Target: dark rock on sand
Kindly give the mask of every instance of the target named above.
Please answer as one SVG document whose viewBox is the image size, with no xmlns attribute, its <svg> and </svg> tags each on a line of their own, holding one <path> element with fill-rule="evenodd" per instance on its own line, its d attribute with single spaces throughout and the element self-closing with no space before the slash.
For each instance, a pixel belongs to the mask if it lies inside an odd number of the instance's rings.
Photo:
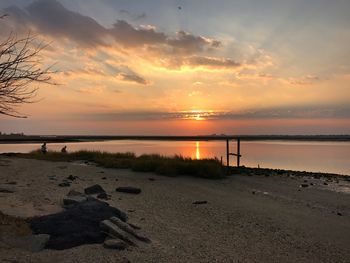
<svg viewBox="0 0 350 263">
<path fill-rule="evenodd" d="M 322 184 L 327 185 L 329 184 L 325 182 Z"/>
<path fill-rule="evenodd" d="M 96 185 L 91 186 L 84 189 L 85 194 L 96 194 L 105 193 L 105 191 L 100 185 L 96 184 Z"/>
<path fill-rule="evenodd" d="M 87 200 L 88 199 L 84 196 L 70 196 L 68 197 L 63 199 L 63 205 L 66 206 L 75 205 L 75 204 L 83 202 Z"/>
<path fill-rule="evenodd" d="M 108 195 L 104 192 L 99 194 L 98 193 L 97 198 L 105 200 L 109 200 L 110 199 L 109 195 Z"/>
<path fill-rule="evenodd" d="M 127 217 L 125 213 L 118 209 L 110 206 L 106 203 L 95 199 L 89 199 L 89 200 L 72 206 L 62 212 L 50 215 L 34 218 L 31 221 L 31 228 L 35 234 L 46 234 L 50 235 L 50 239 L 46 245 L 46 248 L 59 250 L 66 249 L 84 244 L 103 243 L 106 237 L 105 233 L 101 232 L 100 226 L 100 222 L 114 216 L 117 217 L 123 221 L 127 221 Z"/>
<path fill-rule="evenodd" d="M 73 181 L 77 179 L 79 177 L 76 176 L 70 175 L 66 178 L 69 180 Z"/>
<path fill-rule="evenodd" d="M 105 177 L 100 178 L 103 180 L 104 180 L 108 179 Z"/>
<path fill-rule="evenodd" d="M 117 239 L 108 239 L 104 241 L 104 247 L 107 248 L 122 250 L 126 248 L 127 246 L 127 245 L 124 241 Z"/>
<path fill-rule="evenodd" d="M 132 187 L 131 187 L 127 186 L 129 187 L 120 187 L 116 188 L 116 191 L 119 192 L 134 194 L 139 194 L 141 193 L 141 189 L 140 188 Z"/>
<path fill-rule="evenodd" d="M 191 204 L 199 205 L 202 204 L 207 204 L 208 202 L 204 200 L 202 201 L 196 201 Z"/>
<path fill-rule="evenodd" d="M 58 186 L 63 187 L 69 187 L 70 185 L 70 183 L 68 182 L 63 182 L 59 184 L 58 185 Z"/>
<path fill-rule="evenodd" d="M 4 184 L 13 185 L 17 185 L 17 182 L 13 181 L 9 181 L 11 182 L 7 182 Z"/>
<path fill-rule="evenodd" d="M 149 181 L 155 181 L 155 179 L 153 178 L 148 178 Z"/>
<path fill-rule="evenodd" d="M 308 187 L 310 185 L 306 184 L 301 184 L 300 186 L 304 188 Z"/>
<path fill-rule="evenodd" d="M 338 217 L 339 216 L 342 216 L 342 213 L 341 212 L 337 212 Z"/>
<path fill-rule="evenodd" d="M 0 193 L 14 193 L 15 191 L 10 189 L 2 188 L 0 188 Z"/>
</svg>

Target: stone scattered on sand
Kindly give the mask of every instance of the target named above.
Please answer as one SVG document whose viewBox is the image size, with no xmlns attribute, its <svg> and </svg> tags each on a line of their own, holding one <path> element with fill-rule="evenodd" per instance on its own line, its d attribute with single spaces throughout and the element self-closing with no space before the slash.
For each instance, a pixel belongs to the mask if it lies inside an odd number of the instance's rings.
<svg viewBox="0 0 350 263">
<path fill-rule="evenodd" d="M 127 221 L 127 215 L 122 211 L 114 207 L 109 206 L 109 204 L 90 197 L 87 201 L 70 206 L 64 211 L 58 213 L 35 218 L 31 219 L 31 228 L 34 234 L 46 234 L 50 235 L 50 239 L 46 245 L 46 248 L 59 250 L 66 249 L 84 244 L 103 243 L 107 235 L 106 233 L 101 232 L 100 225 L 101 221 L 114 217 L 118 217 L 123 221 Z"/>
<path fill-rule="evenodd" d="M 84 189 L 85 194 L 92 195 L 92 194 L 96 194 L 105 193 L 105 191 L 100 185 L 96 184 L 96 185 L 91 186 Z"/>
<path fill-rule="evenodd" d="M 148 178 L 149 181 L 155 181 L 155 179 L 153 178 Z"/>
<path fill-rule="evenodd" d="M 195 201 L 191 204 L 198 205 L 203 204 L 207 204 L 208 202 L 204 200 L 202 201 Z"/>
<path fill-rule="evenodd" d="M 70 196 L 63 199 L 63 205 L 66 206 L 75 205 L 75 204 L 83 202 L 87 200 L 87 197 L 83 196 Z"/>
<path fill-rule="evenodd" d="M 308 184 L 301 184 L 300 187 L 305 188 L 309 186 Z"/>
<path fill-rule="evenodd" d="M 107 177 L 103 177 L 100 179 L 105 180 L 107 179 Z"/>
<path fill-rule="evenodd" d="M 76 176 L 70 175 L 66 178 L 69 180 L 73 181 L 77 179 L 79 177 Z"/>
<path fill-rule="evenodd" d="M 9 181 L 11 182 L 7 182 L 4 184 L 13 185 L 17 185 L 17 182 L 13 181 Z"/>
<path fill-rule="evenodd" d="M 322 183 L 325 185 L 328 185 L 328 183 L 326 182 Z"/>
<path fill-rule="evenodd" d="M 116 188 L 116 191 L 119 192 L 134 194 L 139 194 L 141 193 L 141 189 L 139 188 L 127 186 L 128 187 L 120 187 Z"/>
<path fill-rule="evenodd" d="M 109 194 L 108 196 L 107 193 L 104 192 L 99 194 L 98 193 L 97 198 L 105 200 L 109 200 L 110 198 Z"/>
<path fill-rule="evenodd" d="M 339 216 L 342 216 L 342 213 L 341 212 L 337 212 L 338 217 Z"/>
<path fill-rule="evenodd" d="M 4 188 L 0 188 L 0 193 L 14 193 L 15 191 L 11 189 Z"/>
<path fill-rule="evenodd" d="M 68 182 L 63 182 L 59 184 L 58 185 L 58 186 L 63 187 L 69 187 L 70 185 L 70 183 Z"/>
<path fill-rule="evenodd" d="M 104 242 L 104 247 L 107 248 L 122 250 L 124 250 L 127 246 L 127 245 L 124 241 L 117 239 L 106 239 Z"/>
</svg>

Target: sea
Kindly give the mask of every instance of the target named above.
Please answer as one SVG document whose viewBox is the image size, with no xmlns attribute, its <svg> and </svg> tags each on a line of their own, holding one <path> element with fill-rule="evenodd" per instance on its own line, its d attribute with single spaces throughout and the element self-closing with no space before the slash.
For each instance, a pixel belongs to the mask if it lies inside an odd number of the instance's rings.
<svg viewBox="0 0 350 263">
<path fill-rule="evenodd" d="M 242 141 L 240 147 L 242 156 L 239 164 L 250 167 L 271 168 L 304 171 L 333 173 L 350 175 L 350 142 L 305 141 Z M 133 152 L 138 155 L 155 153 L 168 156 L 179 155 L 195 159 L 214 158 L 222 159 L 224 164 L 226 164 L 226 141 L 179 141 L 119 140 L 111 140 L 109 141 L 92 141 L 68 143 L 48 143 L 48 149 L 59 151 L 62 147 L 66 145 L 68 151 L 90 150 L 112 152 Z M 27 143 L 19 144 L 0 144 L 0 153 L 13 152 L 17 152 L 26 153 L 40 148 L 41 143 Z M 237 149 L 236 141 L 230 141 L 230 152 L 235 153 Z M 236 156 L 230 156 L 230 165 L 236 165 Z"/>
</svg>

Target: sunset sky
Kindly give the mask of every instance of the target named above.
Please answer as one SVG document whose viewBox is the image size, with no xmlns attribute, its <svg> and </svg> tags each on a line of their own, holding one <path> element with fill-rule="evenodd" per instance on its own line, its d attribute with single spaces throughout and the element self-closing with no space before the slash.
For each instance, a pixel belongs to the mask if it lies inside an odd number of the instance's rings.
<svg viewBox="0 0 350 263">
<path fill-rule="evenodd" d="M 0 132 L 23 132 L 27 134 L 110 134 L 120 135 L 135 134 L 193 135 L 206 134 L 350 134 L 350 0 L 248 0 L 244 1 L 226 0 L 151 0 L 147 1 L 113 0 L 0 0 L 0 12 L 10 15 L 0 21 L 0 39 L 4 39 L 12 31 L 19 35 L 31 33 L 50 45 L 41 53 L 47 65 L 52 65 L 57 72 L 52 77 L 56 85 L 41 85 L 35 103 L 21 106 L 18 111 L 29 116 L 26 120 L 0 115 Z"/>
</svg>

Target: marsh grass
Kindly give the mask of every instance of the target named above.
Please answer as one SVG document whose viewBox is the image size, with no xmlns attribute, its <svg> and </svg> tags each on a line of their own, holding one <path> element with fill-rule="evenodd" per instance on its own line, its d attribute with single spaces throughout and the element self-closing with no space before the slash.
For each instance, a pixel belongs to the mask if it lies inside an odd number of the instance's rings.
<svg viewBox="0 0 350 263">
<path fill-rule="evenodd" d="M 32 151 L 32 152 L 19 155 L 20 157 L 34 159 L 53 161 L 75 161 L 82 160 L 92 162 L 102 167 L 110 168 L 129 169 L 139 172 L 153 172 L 160 175 L 173 176 L 186 175 L 212 179 L 217 179 L 222 178 L 226 175 L 224 169 L 219 160 L 215 159 L 207 159 L 195 160 L 177 155 L 170 157 L 157 154 L 146 154 L 138 156 L 131 152 L 121 153 L 112 153 L 96 151 L 80 151 L 69 153 L 65 153 L 50 151 L 44 155 L 39 151 Z"/>
</svg>

